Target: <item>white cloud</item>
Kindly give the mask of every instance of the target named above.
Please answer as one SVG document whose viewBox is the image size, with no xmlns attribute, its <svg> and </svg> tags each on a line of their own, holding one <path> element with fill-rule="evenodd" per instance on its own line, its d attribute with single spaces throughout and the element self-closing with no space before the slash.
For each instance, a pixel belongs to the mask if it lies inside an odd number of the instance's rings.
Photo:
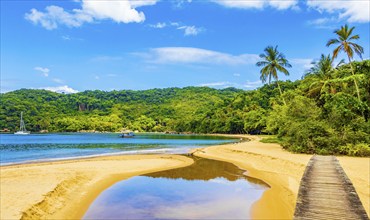
<svg viewBox="0 0 370 220">
<path fill-rule="evenodd" d="M 233 55 L 225 53 L 209 50 L 199 48 L 185 47 L 163 47 L 161 48 L 155 48 L 150 50 L 149 52 L 140 54 L 142 56 L 149 62 L 166 64 L 171 63 L 188 63 L 219 64 L 236 65 L 251 64 L 255 64 L 259 60 L 259 56 L 256 54 L 249 54 Z"/>
<path fill-rule="evenodd" d="M 48 68 L 40 67 L 35 67 L 34 70 L 39 71 L 46 77 L 50 76 L 49 75 L 50 70 Z"/>
<path fill-rule="evenodd" d="M 193 1 L 191 0 L 173 0 L 169 2 L 172 2 L 175 8 L 182 8 L 185 3 L 190 3 Z"/>
<path fill-rule="evenodd" d="M 231 8 L 235 8 L 248 9 L 254 8 L 258 9 L 262 9 L 264 5 L 264 1 L 256 0 L 257 1 L 252 0 L 248 1 L 232 0 L 213 0 L 213 2 L 214 2 L 225 7 Z"/>
<path fill-rule="evenodd" d="M 202 28 L 198 28 L 194 26 L 183 26 L 176 28 L 179 30 L 184 30 L 184 35 L 187 36 L 195 36 L 199 34 L 199 33 L 203 31 L 203 29 Z"/>
<path fill-rule="evenodd" d="M 213 0 L 213 2 L 214 2 L 225 7 L 231 8 L 248 9 L 262 9 L 266 7 L 271 7 L 279 10 L 283 10 L 291 8 L 295 9 L 297 8 L 298 0 L 243 0 Z"/>
<path fill-rule="evenodd" d="M 307 3 L 308 6 L 317 10 L 321 13 L 325 12 L 329 13 L 338 14 L 338 19 L 344 19 L 350 22 L 361 22 L 365 23 L 370 21 L 370 0 L 338 0 L 326 1 L 312 0 L 308 0 Z"/>
<path fill-rule="evenodd" d="M 240 77 L 240 74 L 238 73 L 234 73 L 233 76 L 238 77 Z"/>
<path fill-rule="evenodd" d="M 65 85 L 64 86 L 50 87 L 43 87 L 39 89 L 43 89 L 59 93 L 75 93 L 80 92 L 76 90 L 69 87 L 70 86 Z"/>
<path fill-rule="evenodd" d="M 195 36 L 204 31 L 205 29 L 201 27 L 197 27 L 193 25 L 192 26 L 186 25 L 181 25 L 181 27 L 179 22 L 159 22 L 155 24 L 149 24 L 149 28 L 150 27 L 157 29 L 161 29 L 165 28 L 176 27 L 177 30 L 183 30 L 185 36 Z"/>
<path fill-rule="evenodd" d="M 160 29 L 164 28 L 168 25 L 164 22 L 159 22 L 156 24 L 150 24 L 149 26 L 153 28 Z"/>
<path fill-rule="evenodd" d="M 104 1 L 82 0 L 80 9 L 74 9 L 70 12 L 66 11 L 61 7 L 52 5 L 45 8 L 45 12 L 39 11 L 33 8 L 30 12 L 25 14 L 25 18 L 35 24 L 39 24 L 49 30 L 57 29 L 59 25 L 64 25 L 68 27 L 79 27 L 85 23 L 90 23 L 96 21 L 108 19 L 108 20 L 112 20 L 118 23 L 128 23 L 135 22 L 139 23 L 145 21 L 145 16 L 143 12 L 136 10 L 136 8 L 156 4 L 157 0 L 141 0 L 143 1 L 135 0 L 118 1 L 108 0 Z"/>
<path fill-rule="evenodd" d="M 172 26 L 175 26 L 176 27 L 180 25 L 178 22 L 170 22 L 171 27 Z"/>
<path fill-rule="evenodd" d="M 98 76 L 94 76 L 94 79 L 99 80 L 101 78 Z"/>
<path fill-rule="evenodd" d="M 81 26 L 84 22 L 93 22 L 93 17 L 84 13 L 82 10 L 75 9 L 73 13 L 66 12 L 62 7 L 52 5 L 45 8 L 45 12 L 41 12 L 35 9 L 31 9 L 30 13 L 25 13 L 25 18 L 35 24 L 39 24 L 48 30 L 52 30 L 57 28 L 61 24 L 65 25 L 68 27 L 77 27 Z"/>
</svg>

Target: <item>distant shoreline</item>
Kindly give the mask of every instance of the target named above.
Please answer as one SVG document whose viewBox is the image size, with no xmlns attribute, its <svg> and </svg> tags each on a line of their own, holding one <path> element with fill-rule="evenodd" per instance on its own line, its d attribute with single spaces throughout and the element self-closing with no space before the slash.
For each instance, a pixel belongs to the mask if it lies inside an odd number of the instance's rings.
<svg viewBox="0 0 370 220">
<path fill-rule="evenodd" d="M 110 156 L 131 155 L 141 155 L 164 154 L 172 155 L 179 154 L 186 154 L 191 151 L 192 148 L 201 147 L 206 147 L 202 145 L 197 146 L 196 144 L 189 146 L 185 145 L 182 147 L 176 147 L 163 145 L 162 147 L 158 148 L 133 149 L 118 148 L 114 151 L 110 151 L 108 147 L 103 147 L 109 150 L 107 150 L 99 151 L 91 153 L 91 152 L 86 155 L 80 154 L 75 154 L 57 155 L 57 157 L 50 155 L 46 152 L 43 157 L 22 157 L 8 160 L 6 154 L 3 154 L 2 161 L 0 161 L 0 167 L 25 164 L 45 163 L 52 162 L 84 159 Z M 93 133 L 85 132 L 87 133 L 71 132 L 64 132 L 62 133 L 51 133 L 33 134 L 36 136 L 41 135 L 39 136 L 55 135 L 64 140 L 63 135 L 69 136 L 73 135 L 82 136 L 82 138 L 87 140 L 83 135 L 88 135 L 93 137 L 106 134 L 110 138 L 104 145 L 121 145 L 119 144 L 130 145 L 123 140 L 121 139 L 117 133 L 108 132 L 106 133 Z M 167 135 L 176 139 L 177 136 L 181 137 L 183 136 L 200 137 L 204 137 L 207 139 L 219 139 L 220 143 L 218 144 L 225 144 L 225 142 L 236 142 L 240 140 L 231 137 L 215 138 L 216 135 L 198 134 L 165 134 L 154 132 L 137 133 L 137 137 L 146 137 L 147 135 L 152 136 L 160 135 L 162 137 L 167 137 Z M 98 145 L 94 142 L 78 143 L 73 142 L 63 143 L 59 143 L 58 140 L 55 144 L 60 145 L 68 145 L 72 146 L 86 145 L 87 147 L 91 145 Z M 30 137 L 30 143 L 16 144 L 21 146 L 24 144 L 38 145 L 42 146 L 44 142 L 40 143 L 32 141 L 32 137 Z M 22 140 L 28 136 L 19 136 L 15 135 L 9 139 L 12 140 Z M 14 145 L 4 140 L 0 145 L 1 146 L 5 145 L 7 150 L 7 145 Z M 55 145 L 53 143 L 45 142 L 46 145 Z M 210 143 L 205 146 L 216 145 L 216 143 Z M 5 136 L 13 136 L 13 134 L 8 134 Z M 108 141 L 113 139 L 112 143 Z M 221 137 L 218 134 L 216 137 Z"/>
</svg>

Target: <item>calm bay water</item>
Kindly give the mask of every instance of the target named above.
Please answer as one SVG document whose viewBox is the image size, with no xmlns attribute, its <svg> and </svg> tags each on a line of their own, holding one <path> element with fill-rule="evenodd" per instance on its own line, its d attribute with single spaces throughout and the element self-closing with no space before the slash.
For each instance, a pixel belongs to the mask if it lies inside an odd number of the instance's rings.
<svg viewBox="0 0 370 220">
<path fill-rule="evenodd" d="M 257 201 L 268 187 L 265 183 L 256 179 L 249 178 L 242 174 L 245 172 L 234 165 L 229 163 L 201 158 L 193 157 L 196 162 L 192 165 L 187 167 L 158 172 L 141 176 L 137 176 L 117 183 L 104 191 L 98 197 L 90 206 L 88 210 L 85 214 L 84 219 L 251 219 L 250 213 L 252 204 Z"/>
<path fill-rule="evenodd" d="M 132 138 L 120 138 L 119 134 L 113 133 L 56 133 L 54 134 L 36 134 L 26 135 L 0 134 L 0 165 L 40 161 L 67 159 L 87 157 L 103 155 L 126 154 L 168 153 L 186 153 L 191 149 L 196 147 L 234 142 L 237 140 L 223 137 L 192 135 L 176 135 L 154 134 L 140 134 Z"/>
</svg>

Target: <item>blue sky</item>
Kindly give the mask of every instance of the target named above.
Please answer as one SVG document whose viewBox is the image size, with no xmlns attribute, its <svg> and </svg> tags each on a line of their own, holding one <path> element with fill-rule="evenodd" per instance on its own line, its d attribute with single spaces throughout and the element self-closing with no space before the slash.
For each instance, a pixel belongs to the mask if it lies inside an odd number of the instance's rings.
<svg viewBox="0 0 370 220">
<path fill-rule="evenodd" d="M 100 1 L 82 0 L 60 1 L 21 1 L 1 0 L 1 93 L 23 88 L 41 88 L 61 92 L 73 92 L 98 89 L 106 91 L 128 89 L 138 90 L 156 88 L 195 86 L 207 86 L 218 88 L 235 87 L 245 89 L 253 89 L 262 85 L 259 76 L 259 70 L 254 64 L 259 60 L 258 56 L 266 46 L 277 45 L 294 67 L 289 70 L 291 75 L 280 79 L 298 80 L 310 66 L 311 62 L 319 57 L 321 53 L 328 54 L 334 49 L 325 46 L 328 39 L 335 37 L 333 31 L 346 23 L 356 27 L 354 32 L 362 37 L 357 43 L 361 44 L 365 51 L 363 58 L 369 59 L 370 19 L 370 0 L 344 1 L 286 0 L 282 1 L 260 0 L 215 0 L 211 1 L 199 0 L 160 1 L 156 0 L 132 1 Z"/>
</svg>

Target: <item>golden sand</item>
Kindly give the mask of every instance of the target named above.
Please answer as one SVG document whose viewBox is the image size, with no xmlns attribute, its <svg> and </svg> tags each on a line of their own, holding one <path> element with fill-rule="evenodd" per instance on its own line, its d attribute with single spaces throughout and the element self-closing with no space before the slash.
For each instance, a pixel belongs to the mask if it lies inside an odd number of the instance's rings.
<svg viewBox="0 0 370 220">
<path fill-rule="evenodd" d="M 312 155 L 300 154 L 294 154 L 283 150 L 281 146 L 276 144 L 259 143 L 260 137 L 243 135 L 234 137 L 248 138 L 252 141 L 234 144 L 215 146 L 197 150 L 194 155 L 230 162 L 248 171 L 248 175 L 265 181 L 271 188 L 265 191 L 261 199 L 254 204 L 252 211 L 252 217 L 256 219 L 292 219 L 294 212 L 300 181 L 305 169 L 307 163 Z M 369 181 L 370 165 L 370 158 L 341 157 L 337 157 L 348 176 L 351 180 L 369 216 L 370 185 Z"/>
<path fill-rule="evenodd" d="M 104 190 L 113 184 L 121 180 L 134 176 L 146 173 L 180 167 L 189 165 L 193 163 L 191 159 L 183 156 L 171 155 L 127 155 L 123 156 L 101 157 L 87 159 L 42 163 L 17 165 L 1 167 L 1 197 L 0 202 L 1 206 L 0 215 L 0 219 L 77 219 L 82 217 L 93 200 Z"/>
<path fill-rule="evenodd" d="M 95 198 L 104 190 L 119 181 L 130 177 L 146 173 L 186 166 L 194 163 L 191 159 L 183 156 L 173 155 L 128 155 L 122 156 L 101 157 L 86 159 L 31 164 L 15 165 L 0 168 L 1 173 L 0 188 L 1 195 L 0 202 L 0 219 L 64 219 L 72 219 L 81 218 Z M 300 181 L 308 161 L 312 155 L 292 154 L 282 149 L 280 145 L 261 143 L 259 136 L 239 136 L 251 139 L 251 141 L 234 144 L 222 145 L 195 150 L 195 155 L 202 157 L 230 162 L 247 171 L 248 175 L 264 181 L 272 187 L 265 191 L 261 199 L 254 204 L 252 211 L 253 218 L 260 219 L 291 219 L 293 215 Z M 338 157 L 343 168 L 352 182 L 368 214 L 369 214 L 370 186 L 369 180 L 370 170 L 370 158 Z"/>
</svg>

